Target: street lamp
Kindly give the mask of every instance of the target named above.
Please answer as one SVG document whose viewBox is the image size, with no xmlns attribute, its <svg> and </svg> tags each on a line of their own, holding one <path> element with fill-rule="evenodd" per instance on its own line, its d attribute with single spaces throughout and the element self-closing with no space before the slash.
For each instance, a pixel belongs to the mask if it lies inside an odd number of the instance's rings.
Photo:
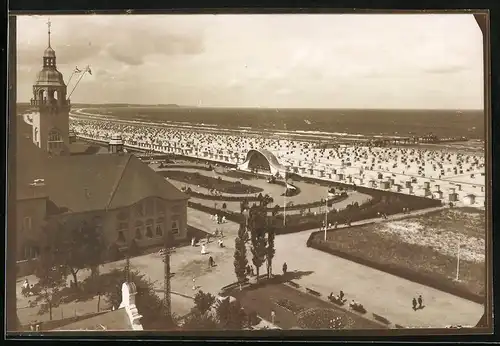
<svg viewBox="0 0 500 346">
<path fill-rule="evenodd" d="M 327 241 L 327 237 L 328 219 L 328 196 L 327 194 L 325 205 L 325 221 L 324 238 L 325 243 Z"/>
</svg>

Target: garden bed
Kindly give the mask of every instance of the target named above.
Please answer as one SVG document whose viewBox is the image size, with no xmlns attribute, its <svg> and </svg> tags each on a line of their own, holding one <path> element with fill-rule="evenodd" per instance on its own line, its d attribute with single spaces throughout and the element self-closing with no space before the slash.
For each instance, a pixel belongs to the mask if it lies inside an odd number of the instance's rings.
<svg viewBox="0 0 500 346">
<path fill-rule="evenodd" d="M 324 232 L 313 232 L 307 245 L 317 249 L 428 286 L 480 303 L 484 303 L 485 289 L 485 272 L 484 251 L 481 257 L 481 238 L 476 237 L 478 232 L 471 229 L 474 227 L 463 227 L 458 232 L 457 227 L 447 230 L 453 223 L 441 222 L 451 210 L 444 210 L 430 214 L 398 221 L 376 223 L 327 232 L 327 243 L 323 242 Z M 465 247 L 460 250 L 461 254 L 459 282 L 453 281 L 456 276 L 458 246 L 459 240 Z M 434 219 L 433 228 L 429 227 Z M 417 221 L 422 223 L 417 227 Z M 484 233 L 482 242 L 484 246 Z"/>
<path fill-rule="evenodd" d="M 384 325 L 374 322 L 356 314 L 337 307 L 317 297 L 297 290 L 282 283 L 267 282 L 258 285 L 246 287 L 240 291 L 238 287 L 231 290 L 226 293 L 231 295 L 240 301 L 245 310 L 251 310 L 257 312 L 262 318 L 270 320 L 271 311 L 275 311 L 275 324 L 284 329 L 310 329 L 325 328 L 323 321 L 328 325 L 331 320 L 339 319 L 340 322 L 337 327 L 332 329 L 383 329 Z M 325 322 L 322 316 L 325 312 L 329 318 Z"/>
<path fill-rule="evenodd" d="M 232 194 L 253 194 L 262 192 L 263 189 L 238 182 L 232 182 L 217 178 L 210 177 L 197 173 L 191 173 L 179 171 L 167 170 L 169 171 L 159 171 L 158 173 L 167 178 L 189 184 L 197 185 L 209 189 L 215 189 L 220 192 Z"/>
</svg>

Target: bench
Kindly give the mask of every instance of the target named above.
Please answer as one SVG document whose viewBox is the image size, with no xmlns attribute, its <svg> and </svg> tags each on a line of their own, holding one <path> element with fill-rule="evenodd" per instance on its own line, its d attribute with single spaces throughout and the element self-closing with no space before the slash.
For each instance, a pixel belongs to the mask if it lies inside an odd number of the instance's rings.
<svg viewBox="0 0 500 346">
<path fill-rule="evenodd" d="M 375 320 L 376 320 L 387 325 L 391 324 L 390 323 L 390 321 L 384 317 L 380 315 L 373 313 L 372 314 L 373 316 Z"/>
<path fill-rule="evenodd" d="M 365 308 L 361 305 L 351 306 L 350 304 L 350 308 L 355 311 L 360 313 L 363 314 L 367 312 Z"/>
<path fill-rule="evenodd" d="M 316 296 L 321 296 L 321 293 L 318 292 L 312 289 L 308 288 L 306 288 L 306 292 Z"/>
</svg>

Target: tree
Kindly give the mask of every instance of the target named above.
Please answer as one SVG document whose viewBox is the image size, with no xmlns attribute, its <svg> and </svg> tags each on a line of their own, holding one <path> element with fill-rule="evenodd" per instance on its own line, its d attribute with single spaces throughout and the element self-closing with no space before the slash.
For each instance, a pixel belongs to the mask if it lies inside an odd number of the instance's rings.
<svg viewBox="0 0 500 346">
<path fill-rule="evenodd" d="M 211 316 L 207 314 L 201 314 L 199 311 L 195 310 L 186 318 L 182 327 L 185 330 L 197 331 L 202 330 L 214 331 L 219 329 L 219 326 L 216 320 Z"/>
<path fill-rule="evenodd" d="M 238 237 L 236 237 L 235 240 L 234 264 L 234 268 L 237 279 L 240 284 L 246 280 L 246 269 L 248 262 L 246 252 L 246 246 L 245 242 Z"/>
<path fill-rule="evenodd" d="M 215 296 L 209 293 L 204 293 L 203 291 L 199 291 L 194 297 L 195 309 L 203 315 L 204 314 L 210 309 L 216 300 Z"/>
<path fill-rule="evenodd" d="M 229 297 L 218 302 L 216 306 L 216 315 L 218 324 L 221 329 L 230 330 L 241 330 L 246 326 L 248 322 L 248 318 L 240 303 L 236 300 L 231 302 Z"/>
<path fill-rule="evenodd" d="M 264 264 L 267 250 L 266 243 L 267 219 L 267 212 L 265 207 L 259 206 L 260 207 L 255 206 L 250 209 L 250 213 L 249 218 L 248 227 L 250 231 L 251 239 L 251 244 L 252 262 L 256 268 L 257 282 L 259 279 L 259 275 L 260 267 Z"/>
<path fill-rule="evenodd" d="M 175 319 L 165 313 L 165 308 L 161 298 L 157 295 L 154 283 L 145 278 L 145 275 L 137 271 L 130 271 L 130 281 L 136 285 L 137 291 L 135 298 L 136 307 L 142 316 L 141 323 L 146 330 L 169 330 L 177 328 Z M 107 304 L 116 308 L 119 306 L 122 300 L 122 294 L 121 289 L 124 282 L 124 274 L 123 269 L 115 269 L 111 271 L 94 278 L 88 278 L 81 283 L 81 292 L 91 298 L 100 293 L 104 298 Z"/>
<path fill-rule="evenodd" d="M 49 246 L 53 252 L 55 262 L 65 267 L 72 275 L 74 284 L 77 286 L 78 282 L 77 274 L 81 269 L 98 267 L 103 261 L 103 257 L 106 252 L 106 247 L 100 229 L 95 221 L 90 221 L 78 219 L 70 219 L 63 221 L 52 221 L 46 226 L 46 230 L 49 234 Z"/>
<path fill-rule="evenodd" d="M 270 279 L 272 275 L 272 262 L 276 251 L 275 250 L 274 240 L 275 238 L 275 230 L 273 226 L 269 226 L 271 227 L 268 227 L 267 236 L 266 260 L 268 278 Z"/>
<path fill-rule="evenodd" d="M 38 313 L 43 314 L 49 312 L 50 321 L 52 318 L 52 313 L 53 309 L 59 306 L 64 295 L 64 288 L 66 288 L 67 278 L 65 268 L 57 264 L 55 257 L 51 252 L 45 251 L 40 257 L 36 265 L 35 274 L 38 279 L 38 283 L 34 285 L 33 292 L 36 296 L 35 303 L 43 302 Z"/>
</svg>

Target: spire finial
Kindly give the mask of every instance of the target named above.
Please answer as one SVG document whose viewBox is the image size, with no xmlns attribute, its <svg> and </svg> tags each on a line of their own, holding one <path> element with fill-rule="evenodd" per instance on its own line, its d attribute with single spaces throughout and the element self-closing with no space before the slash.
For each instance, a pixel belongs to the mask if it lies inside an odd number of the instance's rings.
<svg viewBox="0 0 500 346">
<path fill-rule="evenodd" d="M 50 38 L 51 33 L 50 28 L 51 28 L 51 24 L 50 17 L 47 22 L 48 30 L 48 46 L 51 47 L 51 43 Z"/>
</svg>

